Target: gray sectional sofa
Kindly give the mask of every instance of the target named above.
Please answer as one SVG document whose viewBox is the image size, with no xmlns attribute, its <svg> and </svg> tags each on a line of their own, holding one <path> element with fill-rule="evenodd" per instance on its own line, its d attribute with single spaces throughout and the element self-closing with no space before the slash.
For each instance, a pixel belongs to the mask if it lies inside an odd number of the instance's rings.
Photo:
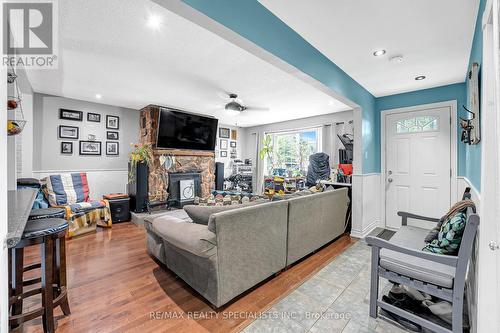
<svg viewBox="0 0 500 333">
<path fill-rule="evenodd" d="M 147 245 L 148 252 L 164 264 L 215 306 L 220 307 L 257 284 L 338 237 L 343 233 L 348 202 L 347 189 L 338 189 L 277 201 L 254 204 L 211 214 L 208 219 L 208 224 L 187 222 L 167 215 L 146 219 Z"/>
</svg>

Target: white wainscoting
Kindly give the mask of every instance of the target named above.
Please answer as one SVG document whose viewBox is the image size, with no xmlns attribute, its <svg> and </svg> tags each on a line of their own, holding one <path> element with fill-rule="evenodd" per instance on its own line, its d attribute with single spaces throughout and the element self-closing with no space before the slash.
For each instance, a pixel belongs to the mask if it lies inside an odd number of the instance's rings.
<svg viewBox="0 0 500 333">
<path fill-rule="evenodd" d="M 353 175 L 353 203 L 352 207 L 353 213 L 353 218 L 351 236 L 359 238 L 363 238 L 369 234 L 372 230 L 380 225 L 381 214 L 380 209 L 381 205 L 380 196 L 380 173 L 370 173 L 372 174 L 357 175 Z"/>
<path fill-rule="evenodd" d="M 480 194 L 477 190 L 466 177 L 463 177 L 459 176 L 461 177 L 457 177 L 457 201 L 461 200 L 462 198 L 463 193 L 466 187 L 470 187 L 471 189 L 471 199 L 475 202 L 477 211 L 478 213 L 480 208 L 481 198 Z"/>
<path fill-rule="evenodd" d="M 53 174 L 63 173 L 86 172 L 89 185 L 91 199 L 101 199 L 103 195 L 111 193 L 126 193 L 127 189 L 128 175 L 127 169 L 103 169 L 99 170 L 45 170 L 33 171 L 33 177 L 40 179 Z"/>
</svg>

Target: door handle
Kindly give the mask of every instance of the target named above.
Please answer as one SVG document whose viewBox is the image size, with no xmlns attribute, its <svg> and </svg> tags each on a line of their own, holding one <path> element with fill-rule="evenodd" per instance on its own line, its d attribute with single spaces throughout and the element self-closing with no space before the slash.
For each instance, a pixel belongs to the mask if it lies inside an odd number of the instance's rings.
<svg viewBox="0 0 500 333">
<path fill-rule="evenodd" d="M 490 241 L 489 246 L 490 250 L 494 251 L 499 249 L 500 248 L 499 244 L 495 241 Z"/>
<path fill-rule="evenodd" d="M 393 179 L 392 178 L 388 178 L 387 180 L 389 183 L 393 182 Z"/>
</svg>

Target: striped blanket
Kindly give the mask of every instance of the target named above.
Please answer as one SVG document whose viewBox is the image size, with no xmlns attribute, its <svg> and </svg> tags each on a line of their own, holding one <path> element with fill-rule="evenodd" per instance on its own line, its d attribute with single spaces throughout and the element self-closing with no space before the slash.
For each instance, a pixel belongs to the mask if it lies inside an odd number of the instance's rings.
<svg viewBox="0 0 500 333">
<path fill-rule="evenodd" d="M 66 173 L 64 174 L 60 174 L 52 175 L 42 179 L 42 184 L 45 190 L 49 202 L 51 206 L 69 205 L 84 202 L 88 202 L 90 193 L 86 173 Z"/>
</svg>

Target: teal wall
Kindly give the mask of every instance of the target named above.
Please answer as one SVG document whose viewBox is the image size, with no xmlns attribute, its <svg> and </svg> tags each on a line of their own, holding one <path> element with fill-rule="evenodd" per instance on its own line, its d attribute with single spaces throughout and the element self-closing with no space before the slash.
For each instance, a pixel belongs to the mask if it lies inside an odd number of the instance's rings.
<svg viewBox="0 0 500 333">
<path fill-rule="evenodd" d="M 241 0 L 237 1 L 225 0 L 182 0 L 185 3 L 235 32 L 322 83 L 337 93 L 342 95 L 359 105 L 362 109 L 363 126 L 362 130 L 363 138 L 363 173 L 380 173 L 380 110 L 451 100 L 456 100 L 460 115 L 464 115 L 461 105 L 467 103 L 465 83 L 455 84 L 441 87 L 384 97 L 377 99 L 331 61 L 256 0 Z M 480 187 L 480 146 L 465 146 L 459 142 L 458 149 L 458 156 L 459 162 L 458 175 L 467 177 L 479 191 Z M 480 23 L 486 0 L 481 0 L 473 46 L 471 54 L 471 61 L 481 61 L 482 55 L 482 36 Z"/>
<path fill-rule="evenodd" d="M 467 145 L 465 151 L 465 177 L 467 177 L 478 191 L 480 191 L 481 183 L 481 142 L 477 145 Z M 487 0 L 481 0 L 476 21 L 475 32 L 470 56 L 468 69 L 475 61 L 481 66 L 482 62 L 483 48 L 482 18 Z M 482 110 L 482 104 L 483 102 L 480 98 L 480 107 Z M 468 96 L 466 96 L 468 103 Z"/>
<path fill-rule="evenodd" d="M 375 128 L 377 113 L 375 109 L 375 98 L 371 94 L 320 52 L 257 1 L 253 0 L 240 0 L 236 1 L 226 0 L 182 0 L 187 4 L 230 29 L 298 69 L 319 81 L 337 93 L 344 96 L 360 106 L 363 111 L 363 173 L 380 172 L 380 149 L 377 143 L 377 128 Z M 309 116 L 305 111 L 304 116 Z"/>
<path fill-rule="evenodd" d="M 453 100 L 457 100 L 458 114 L 461 118 L 466 116 L 466 111 L 462 109 L 462 105 L 466 105 L 466 87 L 465 83 L 460 83 L 440 87 L 416 91 L 400 94 L 377 98 L 376 103 L 377 115 L 376 126 L 380 127 L 380 111 L 398 108 L 421 105 L 424 104 L 435 103 Z M 466 176 L 466 145 L 459 141 L 457 146 L 458 166 L 458 170 L 457 171 L 459 176 Z M 457 134 L 457 138 L 460 139 L 460 131 L 456 123 Z"/>
</svg>

